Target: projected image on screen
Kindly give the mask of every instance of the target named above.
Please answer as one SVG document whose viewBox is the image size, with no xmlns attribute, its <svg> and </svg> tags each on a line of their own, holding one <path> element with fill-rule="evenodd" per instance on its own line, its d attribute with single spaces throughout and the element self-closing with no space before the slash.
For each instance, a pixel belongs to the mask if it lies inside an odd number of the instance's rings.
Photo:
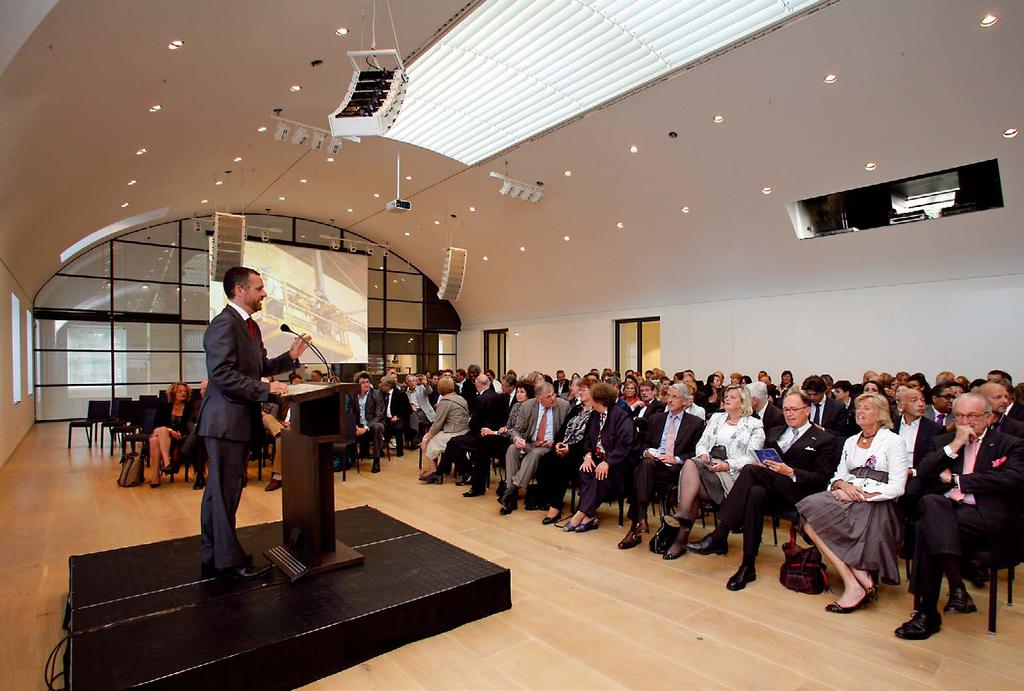
<svg viewBox="0 0 1024 691">
<path fill-rule="evenodd" d="M 293 337 L 280 331 L 281 324 L 287 324 L 293 331 L 311 334 L 314 342 L 330 363 L 366 363 L 368 354 L 367 335 L 367 259 L 365 255 L 295 247 L 289 247 L 257 242 L 245 242 L 245 264 L 262 275 L 267 295 L 263 304 L 263 311 L 253 316 L 260 326 L 269 357 L 273 357 L 288 349 Z M 211 289 L 210 319 L 225 308 L 227 299 L 222 289 L 215 285 Z M 301 358 L 305 362 L 318 362 L 311 349 Z"/>
</svg>

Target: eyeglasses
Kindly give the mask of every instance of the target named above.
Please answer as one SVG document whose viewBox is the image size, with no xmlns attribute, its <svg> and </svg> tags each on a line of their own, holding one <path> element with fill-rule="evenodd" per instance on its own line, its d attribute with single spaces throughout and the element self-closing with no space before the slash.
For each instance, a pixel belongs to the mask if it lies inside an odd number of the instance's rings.
<svg viewBox="0 0 1024 691">
<path fill-rule="evenodd" d="M 990 413 L 984 413 L 980 414 L 976 413 L 955 413 L 955 417 L 958 419 L 973 421 L 989 417 Z"/>
<path fill-rule="evenodd" d="M 783 407 L 782 409 L 784 413 L 795 413 L 801 410 L 806 409 L 811 406 L 806 406 L 794 407 Z"/>
</svg>

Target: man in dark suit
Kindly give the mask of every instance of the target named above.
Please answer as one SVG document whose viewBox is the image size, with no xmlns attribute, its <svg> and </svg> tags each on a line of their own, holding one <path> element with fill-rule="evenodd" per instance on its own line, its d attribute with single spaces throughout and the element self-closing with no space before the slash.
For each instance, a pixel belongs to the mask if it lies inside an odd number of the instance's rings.
<svg viewBox="0 0 1024 691">
<path fill-rule="evenodd" d="M 912 463 L 904 493 L 897 501 L 909 525 L 901 550 L 901 556 L 908 559 L 912 557 L 915 539 L 913 527 L 918 515 L 918 503 L 926 491 L 925 485 L 918 476 L 921 463 L 925 456 L 934 450 L 934 438 L 944 433 L 945 429 L 937 423 L 922 416 L 926 407 L 924 397 L 921 391 L 908 387 L 902 387 L 897 400 L 898 414 L 893 429 L 903 440 Z"/>
<path fill-rule="evenodd" d="M 568 400 L 569 396 L 569 387 L 570 383 L 566 378 L 564 370 L 558 370 L 556 373 L 556 377 L 553 383 L 555 390 L 556 396 L 563 399 Z"/>
<path fill-rule="evenodd" d="M 478 396 L 478 390 L 475 384 L 482 371 L 478 365 L 473 364 L 468 367 L 466 371 L 467 377 L 463 384 L 461 394 L 467 404 L 470 413 L 474 412 Z"/>
<path fill-rule="evenodd" d="M 838 442 L 834 435 L 811 423 L 809 419 L 811 400 L 803 391 L 794 390 L 783 399 L 784 427 L 777 427 L 768 433 L 766 447 L 776 449 L 783 462 L 754 463 L 743 467 L 732 489 L 721 506 L 715 531 L 700 541 L 688 544 L 687 549 L 699 554 L 727 554 L 729 531 L 743 526 L 743 559 L 738 570 L 727 582 L 727 588 L 734 591 L 743 589 L 756 578 L 755 565 L 766 513 L 794 509 L 797 502 L 810 495 L 822 491 L 834 473 L 839 461 Z"/>
<path fill-rule="evenodd" d="M 837 436 L 845 438 L 848 414 L 844 406 L 834 399 L 826 397 L 827 384 L 823 378 L 817 375 L 813 375 L 806 378 L 800 387 L 808 396 L 811 402 L 810 421 Z"/>
<path fill-rule="evenodd" d="M 648 531 L 647 512 L 657 487 L 665 488 L 677 481 L 681 469 L 686 461 L 695 456 L 695 447 L 704 429 L 704 420 L 684 412 L 693 401 L 687 385 L 681 384 L 668 386 L 668 403 L 665 411 L 656 413 L 650 418 L 642 448 L 642 455 L 633 472 L 633 487 L 629 494 L 629 517 L 632 522 L 627 533 L 617 546 L 621 549 L 627 549 L 637 546 Z"/>
<path fill-rule="evenodd" d="M 468 453 L 477 449 L 481 441 L 480 432 L 484 427 L 489 427 L 495 415 L 495 406 L 499 410 L 504 409 L 505 399 L 495 392 L 487 375 L 479 374 L 472 383 L 477 393 L 476 406 L 470 417 L 468 432 L 449 440 L 442 455 L 436 472 L 424 481 L 428 484 L 443 484 L 443 478 L 454 467 L 458 485 L 464 484 L 461 478 L 466 471 Z M 463 386 L 464 391 L 469 389 L 470 381 Z M 494 405 L 497 400 L 498 406 Z"/>
<path fill-rule="evenodd" d="M 395 378 L 390 375 L 380 378 L 379 387 L 383 401 L 384 412 L 383 416 L 384 424 L 383 434 L 385 443 L 389 443 L 392 439 L 396 440 L 396 457 L 404 457 L 404 440 L 406 432 L 406 428 L 412 414 L 412 408 L 408 397 L 404 391 L 398 386 Z"/>
<path fill-rule="evenodd" d="M 462 495 L 468 498 L 484 495 L 488 475 L 490 471 L 492 458 L 504 459 L 507 450 L 511 443 L 510 437 L 502 434 L 506 427 L 511 410 L 516 401 L 515 395 L 517 381 L 515 375 L 507 374 L 501 378 L 502 392 L 487 402 L 484 425 L 479 429 L 477 445 L 470 450 L 471 468 L 471 488 Z M 457 436 L 453 441 L 462 438 Z"/>
<path fill-rule="evenodd" d="M 1013 401 L 1014 394 L 1012 384 L 1003 379 L 990 381 L 979 388 L 979 392 L 987 399 L 992 408 L 992 429 L 1014 436 L 1020 439 L 1024 439 L 1024 422 L 1013 418 L 1006 414 L 1007 409 Z"/>
<path fill-rule="evenodd" d="M 204 577 L 216 575 L 237 578 L 255 578 L 267 572 L 270 567 L 254 568 L 240 544 L 235 531 L 235 515 L 241 496 L 248 446 L 263 436 L 260 404 L 269 400 L 270 396 L 287 393 L 287 386 L 281 382 L 264 383 L 261 378 L 285 372 L 298 366 L 298 358 L 306 349 L 310 337 L 305 335 L 295 338 L 288 352 L 268 360 L 259 328 L 250 315 L 262 310 L 262 302 L 266 295 L 263 280 L 258 272 L 242 267 L 233 267 L 226 272 L 223 283 L 229 302 L 223 311 L 211 320 L 203 339 L 209 381 L 199 415 L 196 432 L 204 439 L 210 463 L 206 487 L 201 505 L 201 539 L 202 569 Z"/>
<path fill-rule="evenodd" d="M 945 430 L 954 420 L 953 410 L 952 407 L 954 399 L 952 392 L 945 382 L 935 385 L 931 390 L 931 405 L 927 406 L 923 416 L 934 421 Z"/>
<path fill-rule="evenodd" d="M 992 409 L 985 397 L 976 394 L 962 394 L 955 402 L 956 431 L 938 436 L 934 442 L 936 448 L 923 459 L 918 475 L 927 483 L 934 482 L 945 488 L 945 492 L 928 494 L 920 500 L 911 588 L 914 595 L 914 615 L 894 631 L 897 637 L 913 640 L 926 639 L 941 629 L 941 619 L 937 607 L 943 575 L 948 579 L 950 592 L 944 613 L 967 613 L 977 610 L 964 586 L 961 571 L 961 559 L 979 550 L 990 552 L 996 565 L 1011 563 L 1019 555 L 1021 528 L 1019 498 L 1024 485 L 1024 443 L 1012 436 L 990 429 Z"/>
<path fill-rule="evenodd" d="M 646 435 L 650 420 L 659 413 L 663 412 L 666 408 L 666 403 L 659 399 L 656 385 L 650 381 L 644 381 L 639 384 L 638 395 L 645 405 L 637 413 L 634 419 L 634 423 L 640 439 Z"/>
<path fill-rule="evenodd" d="M 762 420 L 766 436 L 773 428 L 785 426 L 786 422 L 780 407 L 771 405 L 766 385 L 759 381 L 746 385 L 751 397 L 754 416 Z"/>
<path fill-rule="evenodd" d="M 385 410 L 383 398 L 378 390 L 373 389 L 370 376 L 367 372 L 363 371 L 356 374 L 356 382 L 360 388 L 355 404 L 356 408 L 354 411 L 358 416 L 355 432 L 360 448 L 366 454 L 372 442 L 373 462 L 371 473 L 380 473 L 380 458 L 384 442 L 384 430 Z"/>
</svg>

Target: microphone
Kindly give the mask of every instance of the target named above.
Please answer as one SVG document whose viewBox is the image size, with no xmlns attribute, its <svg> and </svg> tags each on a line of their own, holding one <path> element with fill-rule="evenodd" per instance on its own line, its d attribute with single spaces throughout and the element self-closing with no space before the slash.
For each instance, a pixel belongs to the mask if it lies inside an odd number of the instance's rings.
<svg viewBox="0 0 1024 691">
<path fill-rule="evenodd" d="M 330 376 L 331 366 L 318 348 L 309 341 L 307 344 L 321 360 L 327 369 L 326 375 Z M 302 336 L 291 329 L 285 322 L 280 325 L 280 331 L 298 336 Z"/>
</svg>

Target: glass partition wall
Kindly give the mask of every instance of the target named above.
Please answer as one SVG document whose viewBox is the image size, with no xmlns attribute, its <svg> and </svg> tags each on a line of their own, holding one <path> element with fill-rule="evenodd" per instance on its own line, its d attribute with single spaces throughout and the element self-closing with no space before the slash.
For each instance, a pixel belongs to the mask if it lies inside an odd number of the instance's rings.
<svg viewBox="0 0 1024 691">
<path fill-rule="evenodd" d="M 196 385 L 207 377 L 202 343 L 209 313 L 209 236 L 189 218 L 134 231 L 97 246 L 63 266 L 38 292 L 34 301 L 36 419 L 40 421 L 85 417 L 88 400 L 155 394 L 177 380 Z M 362 365 L 376 373 L 391 365 L 403 372 L 456 366 L 455 336 L 462 324 L 451 303 L 437 299 L 437 287 L 412 264 L 392 253 L 374 252 L 369 258 L 369 362 Z M 327 248 L 340 239 L 367 240 L 363 237 L 336 227 L 293 217 L 247 215 L 248 225 L 273 229 L 273 233 L 262 232 L 250 239 L 290 245 Z M 344 375 L 355 367 L 345 365 Z"/>
</svg>

